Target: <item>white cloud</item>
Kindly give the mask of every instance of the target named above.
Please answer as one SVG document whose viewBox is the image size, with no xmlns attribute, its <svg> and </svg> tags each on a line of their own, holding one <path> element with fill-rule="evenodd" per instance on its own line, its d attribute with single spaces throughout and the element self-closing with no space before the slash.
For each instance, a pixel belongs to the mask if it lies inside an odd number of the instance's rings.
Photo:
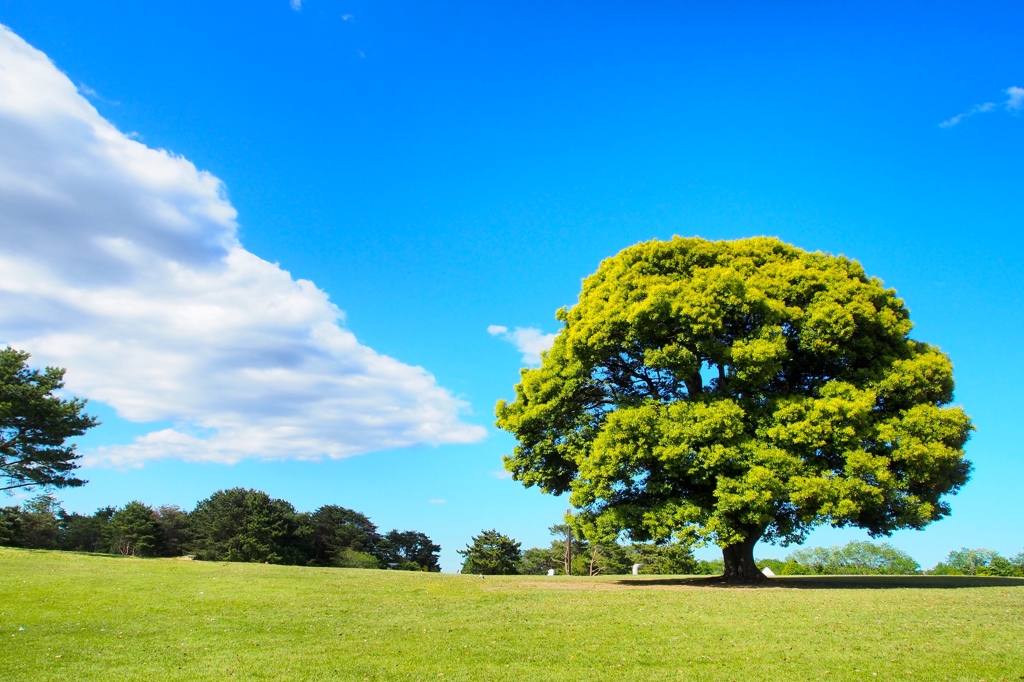
<svg viewBox="0 0 1024 682">
<path fill-rule="evenodd" d="M 536 366 L 541 364 L 540 354 L 550 348 L 557 335 L 557 333 L 545 334 L 539 329 L 531 327 L 516 327 L 511 333 L 506 326 L 499 325 L 490 325 L 487 329 L 489 334 L 500 337 L 513 344 L 522 355 L 522 361 L 527 364 Z"/>
<path fill-rule="evenodd" d="M 5 246 L 0 255 L 0 341 L 33 353 L 33 363 L 67 366 L 67 387 L 72 393 L 107 403 L 127 420 L 171 422 L 175 427 L 148 433 L 128 445 L 102 447 L 87 455 L 87 462 L 129 466 L 160 457 L 226 462 L 248 458 L 338 458 L 377 450 L 427 444 L 475 442 L 484 437 L 484 429 L 459 420 L 465 407 L 422 368 L 409 366 L 360 344 L 341 324 L 343 315 L 323 291 L 245 250 L 237 239 L 236 211 L 225 197 L 221 181 L 183 158 L 130 139 L 102 117 L 46 56 L 0 25 L 0 232 Z"/>
<path fill-rule="evenodd" d="M 1003 91 L 1008 97 L 1005 107 L 1008 111 L 1019 111 L 1024 109 L 1024 88 L 1012 86 Z"/>
<path fill-rule="evenodd" d="M 958 114 L 940 123 L 938 127 L 945 128 L 949 128 L 955 126 L 967 118 L 980 113 L 988 113 L 996 110 L 996 103 L 992 102 L 985 103 L 976 105 L 966 112 Z M 1021 111 L 1024 107 L 1024 88 L 1016 86 L 1011 86 L 1002 92 L 1008 97 L 1004 104 L 1004 110 L 1012 112 Z"/>
<path fill-rule="evenodd" d="M 993 111 L 995 107 L 995 103 L 991 102 L 987 102 L 982 104 L 976 105 L 966 112 L 957 115 L 939 124 L 939 127 L 946 128 L 952 127 L 960 123 L 963 119 L 979 113 L 985 113 Z"/>
<path fill-rule="evenodd" d="M 491 475 L 499 479 L 511 479 L 513 474 L 511 472 L 504 470 L 494 471 Z"/>
<path fill-rule="evenodd" d="M 445 504 L 447 500 L 438 498 L 436 499 L 431 499 L 427 502 L 430 504 Z"/>
<path fill-rule="evenodd" d="M 296 11 L 301 11 L 302 7 L 302 0 L 290 0 L 290 8 Z"/>
</svg>

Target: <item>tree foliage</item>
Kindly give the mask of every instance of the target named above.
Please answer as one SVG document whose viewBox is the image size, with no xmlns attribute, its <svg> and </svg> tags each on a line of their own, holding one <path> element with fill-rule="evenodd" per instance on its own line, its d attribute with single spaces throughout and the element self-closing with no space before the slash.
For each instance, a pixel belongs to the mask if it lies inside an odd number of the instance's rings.
<svg viewBox="0 0 1024 682">
<path fill-rule="evenodd" d="M 951 362 L 938 348 L 909 338 L 912 327 L 904 302 L 850 259 L 803 251 L 770 237 L 723 242 L 678 238 L 635 245 L 602 262 L 597 272 L 584 281 L 578 304 L 556 313 L 563 326 L 539 368 L 522 370 L 514 401 L 497 403 L 497 425 L 515 435 L 519 444 L 504 463 L 515 479 L 553 494 L 567 493 L 580 518 L 610 534 L 625 530 L 636 540 L 698 539 L 722 546 L 727 578 L 756 580 L 762 577 L 753 560 L 753 545 L 761 538 L 785 544 L 799 542 L 818 524 L 862 527 L 875 537 L 903 528 L 920 528 L 950 513 L 945 497 L 966 483 L 971 468 L 962 451 L 973 425 L 961 408 L 950 406 L 954 387 Z"/>
<path fill-rule="evenodd" d="M 383 537 L 378 545 L 377 554 L 387 567 L 409 570 L 440 572 L 439 558 L 440 546 L 432 542 L 426 534 L 415 531 L 404 531 L 392 530 Z"/>
<path fill-rule="evenodd" d="M 138 501 L 132 501 L 114 513 L 111 517 L 109 523 L 112 550 L 119 554 L 130 556 L 155 556 L 161 547 L 163 534 L 156 511 L 148 505 Z"/>
<path fill-rule="evenodd" d="M 99 422 L 93 417 L 82 412 L 87 402 L 74 398 L 66 400 L 55 394 L 63 387 L 64 368 L 47 367 L 43 372 L 27 367 L 28 353 L 8 347 L 0 350 L 0 491 L 20 488 L 81 486 L 86 482 L 73 476 L 79 457 L 74 444 L 65 443 L 70 438 L 82 435 Z"/>
<path fill-rule="evenodd" d="M 158 551 L 158 555 L 167 557 L 180 556 L 184 553 L 190 541 L 189 528 L 189 515 L 176 505 L 163 505 L 154 510 L 160 533 Z"/>
<path fill-rule="evenodd" d="M 786 561 L 798 564 L 803 571 L 781 570 L 780 574 L 794 573 L 836 575 L 906 575 L 918 573 L 921 567 L 918 562 L 905 552 L 885 542 L 876 544 L 864 541 L 852 541 L 845 545 L 825 548 L 813 548 L 796 550 L 789 555 Z"/>
<path fill-rule="evenodd" d="M 311 565 L 349 567 L 366 567 L 379 561 L 374 557 L 380 538 L 376 526 L 364 514 L 336 505 L 324 505 L 310 515 L 308 524 L 310 529 L 308 540 L 312 555 L 310 561 Z"/>
<path fill-rule="evenodd" d="M 23 504 L 20 516 L 17 523 L 17 535 L 21 544 L 42 549 L 54 549 L 59 546 L 60 530 L 57 514 L 60 507 L 55 497 L 47 494 L 41 494 L 27 501 Z"/>
<path fill-rule="evenodd" d="M 272 498 L 264 492 L 239 488 L 219 491 L 199 502 L 191 514 L 171 504 L 154 508 L 136 500 L 121 508 L 103 507 L 90 516 L 66 512 L 52 495 L 40 495 L 19 506 L 0 507 L 0 546 L 112 553 L 136 556 L 179 556 L 192 553 L 196 558 L 223 561 L 249 561 L 351 568 L 397 568 L 402 570 L 439 571 L 439 546 L 422 532 L 393 530 L 382 537 L 368 517 L 358 512 L 335 505 L 325 505 L 312 513 L 296 512 L 290 503 Z"/>
<path fill-rule="evenodd" d="M 276 563 L 295 563 L 287 560 L 292 556 L 294 532 L 297 521 L 295 510 L 289 502 L 273 498 L 264 492 L 250 489 L 235 488 L 216 492 L 208 498 L 199 502 L 190 519 L 193 552 L 201 559 L 212 560 Z"/>
<path fill-rule="evenodd" d="M 518 565 L 522 557 L 521 544 L 513 539 L 494 530 L 483 530 L 479 536 L 473 536 L 471 542 L 465 550 L 456 551 L 465 558 L 461 572 L 469 574 L 498 575 L 508 575 L 517 573 Z"/>
<path fill-rule="evenodd" d="M 109 522 L 116 510 L 114 507 L 105 507 L 97 510 L 93 515 L 89 516 L 65 512 L 62 508 L 58 514 L 61 538 L 59 546 L 62 550 L 92 552 L 106 552 L 111 551 L 111 536 Z"/>
<path fill-rule="evenodd" d="M 706 572 L 694 556 L 690 545 L 676 541 L 663 544 L 647 543 L 634 543 L 628 547 L 627 554 L 631 564 L 636 563 L 641 564 L 640 572 L 647 574 L 683 575 L 701 574 Z"/>
<path fill-rule="evenodd" d="M 552 547 L 534 547 L 522 551 L 521 558 L 517 566 L 518 573 L 525 575 L 546 575 L 548 571 L 554 569 L 561 564 L 561 555 L 556 555 Z"/>
<path fill-rule="evenodd" d="M 992 550 L 981 548 L 973 549 L 963 548 L 951 552 L 944 561 L 939 563 L 930 573 L 940 575 L 967 575 L 1017 577 L 1024 577 L 1024 552 L 1010 558 L 1004 557 L 997 552 Z"/>
</svg>

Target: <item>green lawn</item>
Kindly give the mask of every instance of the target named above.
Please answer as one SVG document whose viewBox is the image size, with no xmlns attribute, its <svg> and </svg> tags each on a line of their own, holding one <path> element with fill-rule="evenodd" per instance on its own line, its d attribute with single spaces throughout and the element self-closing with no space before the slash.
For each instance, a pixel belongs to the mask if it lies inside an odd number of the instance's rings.
<svg viewBox="0 0 1024 682">
<path fill-rule="evenodd" d="M 0 678 L 6 682 L 25 680 L 164 680 L 249 679 L 314 680 L 748 680 L 1016 680 L 1024 678 L 1024 580 L 992 578 L 778 578 L 767 588 L 722 588 L 698 578 L 487 577 L 118 558 L 67 553 L 0 549 Z"/>
</svg>

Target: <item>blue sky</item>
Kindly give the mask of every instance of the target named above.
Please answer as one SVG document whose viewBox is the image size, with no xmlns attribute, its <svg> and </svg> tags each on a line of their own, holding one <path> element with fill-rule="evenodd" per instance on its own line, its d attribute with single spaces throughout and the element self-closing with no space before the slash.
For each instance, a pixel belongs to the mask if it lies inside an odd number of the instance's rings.
<svg viewBox="0 0 1024 682">
<path fill-rule="evenodd" d="M 10 133 L 0 148 L 1 171 L 33 158 L 39 178 L 51 169 L 69 196 L 88 197 L 55 218 L 34 203 L 0 219 L 8 254 L 39 266 L 3 290 L 0 339 L 67 367 L 69 384 L 105 421 L 81 443 L 93 457 L 84 488 L 61 492 L 65 507 L 83 512 L 136 499 L 188 507 L 221 487 L 257 487 L 307 510 L 331 502 L 364 511 L 380 526 L 421 529 L 442 543 L 445 570 L 458 567 L 456 551 L 481 529 L 495 527 L 530 545 L 541 544 L 567 504 L 497 475 L 513 441 L 492 426 L 494 402 L 511 394 L 523 353 L 489 325 L 555 333 L 554 310 L 575 301 L 581 280 L 604 258 L 638 241 L 681 234 L 718 239 L 770 234 L 807 249 L 847 254 L 898 291 L 912 311 L 916 337 L 941 346 L 954 359 L 958 401 L 978 424 L 967 450 L 976 467 L 973 479 L 953 501 L 953 515 L 922 532 L 898 532 L 892 540 L 928 566 L 965 544 L 1014 553 L 1024 548 L 1021 423 L 1024 140 L 1023 10 L 1015 3 L 626 3 L 493 3 L 438 7 L 418 3 L 327 0 L 153 4 L 0 0 L 0 23 L 51 60 L 78 92 L 54 79 L 37 107 L 7 111 L 6 125 L 38 124 L 55 111 L 76 125 L 55 123 L 37 138 Z M 97 129 L 120 131 L 115 154 L 73 136 L 77 123 Z M 808 543 L 831 545 L 863 534 L 823 528 Z M 230 277 L 208 270 L 223 254 L 235 254 Z M 70 290 L 82 294 L 88 313 L 69 317 Z M 104 251 L 93 254 L 76 240 L 103 234 Z M 256 364 L 233 368 L 238 340 Z M 341 392 L 339 402 L 326 402 L 305 385 Z M 121 300 L 133 315 L 102 310 L 110 300 Z M 56 331 L 40 310 L 70 320 Z M 180 251 L 192 271 L 168 266 Z M 316 453 L 339 441 L 332 460 Z M 315 344 L 295 339 L 318 329 Z"/>
</svg>

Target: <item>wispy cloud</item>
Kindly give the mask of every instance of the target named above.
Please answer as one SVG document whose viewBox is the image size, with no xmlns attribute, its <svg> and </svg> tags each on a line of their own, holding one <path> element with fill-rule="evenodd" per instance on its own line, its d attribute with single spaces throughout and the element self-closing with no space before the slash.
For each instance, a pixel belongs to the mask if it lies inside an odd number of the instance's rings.
<svg viewBox="0 0 1024 682">
<path fill-rule="evenodd" d="M 120 106 L 120 102 L 108 99 L 99 94 L 98 92 L 84 83 L 79 83 L 78 87 L 78 91 L 82 94 L 92 99 L 116 106 Z"/>
<path fill-rule="evenodd" d="M 125 445 L 101 447 L 85 454 L 87 462 L 131 466 L 166 456 L 193 461 L 234 462 L 245 458 L 280 459 L 338 458 L 372 451 L 428 444 L 477 442 L 486 435 L 484 428 L 461 421 L 464 405 L 422 368 L 408 365 L 361 344 L 343 324 L 343 314 L 323 290 L 244 249 L 238 237 L 237 215 L 220 180 L 186 159 L 131 139 L 102 117 L 50 60 L 8 29 L 0 25 L 0 233 L 5 245 L 0 254 L 0 342 L 32 352 L 34 364 L 66 367 L 69 392 L 111 405 L 120 417 L 135 422 L 169 422 L 174 426 L 152 431 Z"/>
<path fill-rule="evenodd" d="M 302 7 L 302 0 L 290 0 L 290 8 L 296 11 L 301 11 Z"/>
<path fill-rule="evenodd" d="M 940 123 L 938 127 L 945 128 L 953 127 L 958 124 L 964 119 L 980 113 L 987 113 L 993 111 L 996 106 L 994 102 L 988 102 L 976 105 L 966 112 L 958 114 L 951 118 Z"/>
<path fill-rule="evenodd" d="M 503 339 L 515 346 L 522 355 L 522 361 L 527 364 L 536 366 L 541 364 L 541 353 L 549 349 L 557 335 L 556 333 L 544 334 L 541 329 L 530 327 L 517 327 L 511 331 L 506 327 L 501 325 L 490 325 L 487 329 L 488 333 Z"/>
<path fill-rule="evenodd" d="M 490 474 L 499 479 L 512 479 L 512 473 L 508 471 L 504 470 L 495 471 Z"/>
<path fill-rule="evenodd" d="M 439 498 L 434 498 L 436 499 L 432 499 L 428 500 L 429 504 L 445 504 L 447 500 Z"/>
<path fill-rule="evenodd" d="M 975 105 L 967 111 L 956 115 L 938 124 L 940 128 L 950 128 L 956 126 L 965 119 L 978 114 L 994 112 L 997 108 L 996 102 L 986 102 L 984 103 Z M 1007 111 L 1014 112 L 1024 109 L 1024 88 L 1012 86 L 1002 92 L 1008 97 L 1003 104 L 1003 108 Z"/>
</svg>

